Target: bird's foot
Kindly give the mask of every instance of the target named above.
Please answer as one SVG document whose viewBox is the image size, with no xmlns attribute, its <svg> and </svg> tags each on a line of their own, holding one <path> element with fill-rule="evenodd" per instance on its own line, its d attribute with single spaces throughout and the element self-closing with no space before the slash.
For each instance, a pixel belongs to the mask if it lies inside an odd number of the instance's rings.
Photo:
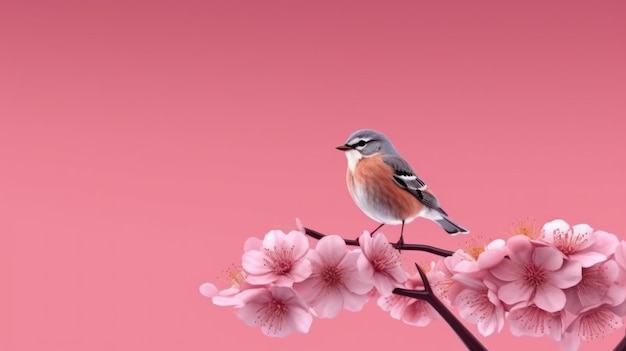
<svg viewBox="0 0 626 351">
<path fill-rule="evenodd" d="M 395 245 L 399 252 L 401 252 L 401 250 L 404 244 L 404 240 L 402 234 L 400 238 L 398 241 Z"/>
</svg>

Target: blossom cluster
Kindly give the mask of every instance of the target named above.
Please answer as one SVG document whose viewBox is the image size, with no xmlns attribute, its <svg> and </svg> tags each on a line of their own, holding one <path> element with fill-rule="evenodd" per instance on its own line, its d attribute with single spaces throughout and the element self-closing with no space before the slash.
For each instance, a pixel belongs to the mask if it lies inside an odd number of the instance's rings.
<svg viewBox="0 0 626 351">
<path fill-rule="evenodd" d="M 464 321 L 475 325 L 484 337 L 502 331 L 507 321 L 511 333 L 516 336 L 547 336 L 558 342 L 565 351 L 577 350 L 581 341 L 590 341 L 604 336 L 621 327 L 626 310 L 626 241 L 621 241 L 613 234 L 594 229 L 586 224 L 571 225 L 558 219 L 545 224 L 539 234 L 521 230 L 505 240 L 497 239 L 484 246 L 455 251 L 452 255 L 431 263 L 425 274 L 435 295 L 450 307 L 454 307 Z M 418 272 L 411 274 L 402 265 L 399 253 L 381 232 L 373 235 L 365 231 L 359 238 L 357 247 L 349 248 L 341 237 L 334 235 L 323 236 L 312 248 L 301 227 L 288 233 L 272 229 L 263 239 L 249 238 L 245 243 L 241 266 L 231 274 L 231 287 L 221 290 L 209 282 L 200 286 L 201 294 L 212 299 L 215 305 L 235 307 L 239 318 L 250 326 L 260 326 L 263 333 L 269 336 L 283 337 L 292 332 L 308 333 L 314 318 L 335 318 L 342 310 L 359 311 L 371 299 L 375 299 L 379 307 L 390 313 L 391 317 L 412 325 L 427 326 L 438 314 L 426 301 L 393 294 L 394 288 L 422 290 L 424 285 Z"/>
<path fill-rule="evenodd" d="M 404 287 L 408 289 L 419 289 L 423 286 L 419 274 L 410 275 L 401 264 L 400 255 L 390 244 L 382 233 L 372 236 L 366 231 L 359 238 L 359 248 L 349 249 L 342 238 L 336 235 L 329 235 L 319 240 L 314 248 L 310 247 L 308 239 L 303 232 L 295 230 L 288 233 L 272 229 L 263 239 L 249 238 L 244 246 L 241 269 L 231 274 L 232 286 L 220 291 L 211 283 L 201 284 L 200 291 L 204 296 L 211 297 L 215 305 L 236 307 L 239 318 L 251 326 L 260 326 L 263 333 L 269 336 L 283 337 L 292 332 L 308 333 L 314 317 L 321 318 L 335 318 L 342 309 L 359 312 L 370 299 L 376 299 L 379 306 L 390 313 L 393 318 L 400 319 L 407 323 L 420 326 L 428 324 L 438 314 L 426 302 L 392 294 L 394 287 Z"/>
<path fill-rule="evenodd" d="M 581 341 L 591 341 L 605 336 L 623 326 L 623 318 L 626 312 L 626 242 L 621 241 L 613 234 L 594 229 L 586 224 L 571 225 L 559 219 L 545 223 L 539 234 L 527 233 L 514 235 L 506 240 L 498 239 L 491 242 L 482 249 L 470 253 L 459 249 L 452 255 L 436 263 L 429 279 L 437 295 L 448 304 L 457 308 L 461 317 L 468 322 L 476 324 L 480 333 L 485 336 L 502 330 L 507 320 L 511 334 L 516 336 L 549 337 L 558 342 L 563 350 L 577 350 Z"/>
</svg>

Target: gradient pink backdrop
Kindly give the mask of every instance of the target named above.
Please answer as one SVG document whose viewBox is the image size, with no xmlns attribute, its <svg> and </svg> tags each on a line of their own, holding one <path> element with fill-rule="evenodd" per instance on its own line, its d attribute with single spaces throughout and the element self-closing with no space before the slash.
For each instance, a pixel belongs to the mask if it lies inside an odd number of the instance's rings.
<svg viewBox="0 0 626 351">
<path fill-rule="evenodd" d="M 463 346 L 441 319 L 426 328 L 411 327 L 390 318 L 372 302 L 360 313 L 343 312 L 337 319 L 314 321 L 310 334 L 272 340 L 239 321 L 231 309 L 218 307 L 198 294 L 198 285 L 207 280 L 224 287 L 224 269 L 240 260 L 244 240 L 274 228 L 291 229 L 297 216 L 312 228 L 353 238 L 376 225 L 354 206 L 344 186 L 345 157 L 335 149 L 353 130 L 365 127 L 383 130 L 436 192 L 448 212 L 477 236 L 500 237 L 512 222 L 531 215 L 541 223 L 559 216 L 573 223 L 584 222 L 626 238 L 624 230 L 626 75 L 626 26 L 624 1 L 598 2 L 409 1 L 405 2 L 271 1 L 3 1 L 0 10 L 0 350 L 208 350 L 249 347 L 256 350 L 415 349 L 463 350 Z M 406 240 L 456 249 L 466 244 L 467 237 L 448 237 L 433 224 L 422 220 L 407 227 Z M 558 349 L 550 339 L 513 338 L 507 328 L 501 334 L 481 339 L 489 349 Z M 622 329 L 604 340 L 582 346 L 581 350 L 610 350 L 624 334 Z M 406 254 L 406 264 L 435 257 Z M 397 226 L 385 230 L 392 238 L 398 234 Z"/>
</svg>

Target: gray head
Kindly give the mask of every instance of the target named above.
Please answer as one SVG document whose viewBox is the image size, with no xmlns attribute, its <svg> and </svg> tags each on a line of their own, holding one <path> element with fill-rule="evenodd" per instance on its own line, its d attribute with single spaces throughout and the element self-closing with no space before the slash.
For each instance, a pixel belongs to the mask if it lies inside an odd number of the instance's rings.
<svg viewBox="0 0 626 351">
<path fill-rule="evenodd" d="M 395 148 L 389 139 L 383 134 L 377 131 L 369 129 L 362 129 L 354 132 L 348 137 L 344 145 L 337 146 L 337 149 L 345 151 L 349 154 L 353 154 L 356 150 L 360 157 L 366 157 L 371 156 L 377 153 L 390 154 L 398 155 L 398 154 Z"/>
</svg>

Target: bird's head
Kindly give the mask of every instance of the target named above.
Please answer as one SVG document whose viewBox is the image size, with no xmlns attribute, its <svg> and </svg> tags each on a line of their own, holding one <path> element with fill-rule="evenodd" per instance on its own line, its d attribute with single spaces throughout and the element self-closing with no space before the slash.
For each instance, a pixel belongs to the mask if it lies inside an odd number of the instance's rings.
<svg viewBox="0 0 626 351">
<path fill-rule="evenodd" d="M 379 153 L 390 154 L 397 154 L 397 152 L 389 139 L 383 134 L 377 131 L 370 129 L 362 129 L 354 132 L 349 136 L 344 144 L 336 147 L 339 150 L 344 151 L 348 160 L 349 166 L 353 169 L 361 158 L 372 156 Z"/>
</svg>

